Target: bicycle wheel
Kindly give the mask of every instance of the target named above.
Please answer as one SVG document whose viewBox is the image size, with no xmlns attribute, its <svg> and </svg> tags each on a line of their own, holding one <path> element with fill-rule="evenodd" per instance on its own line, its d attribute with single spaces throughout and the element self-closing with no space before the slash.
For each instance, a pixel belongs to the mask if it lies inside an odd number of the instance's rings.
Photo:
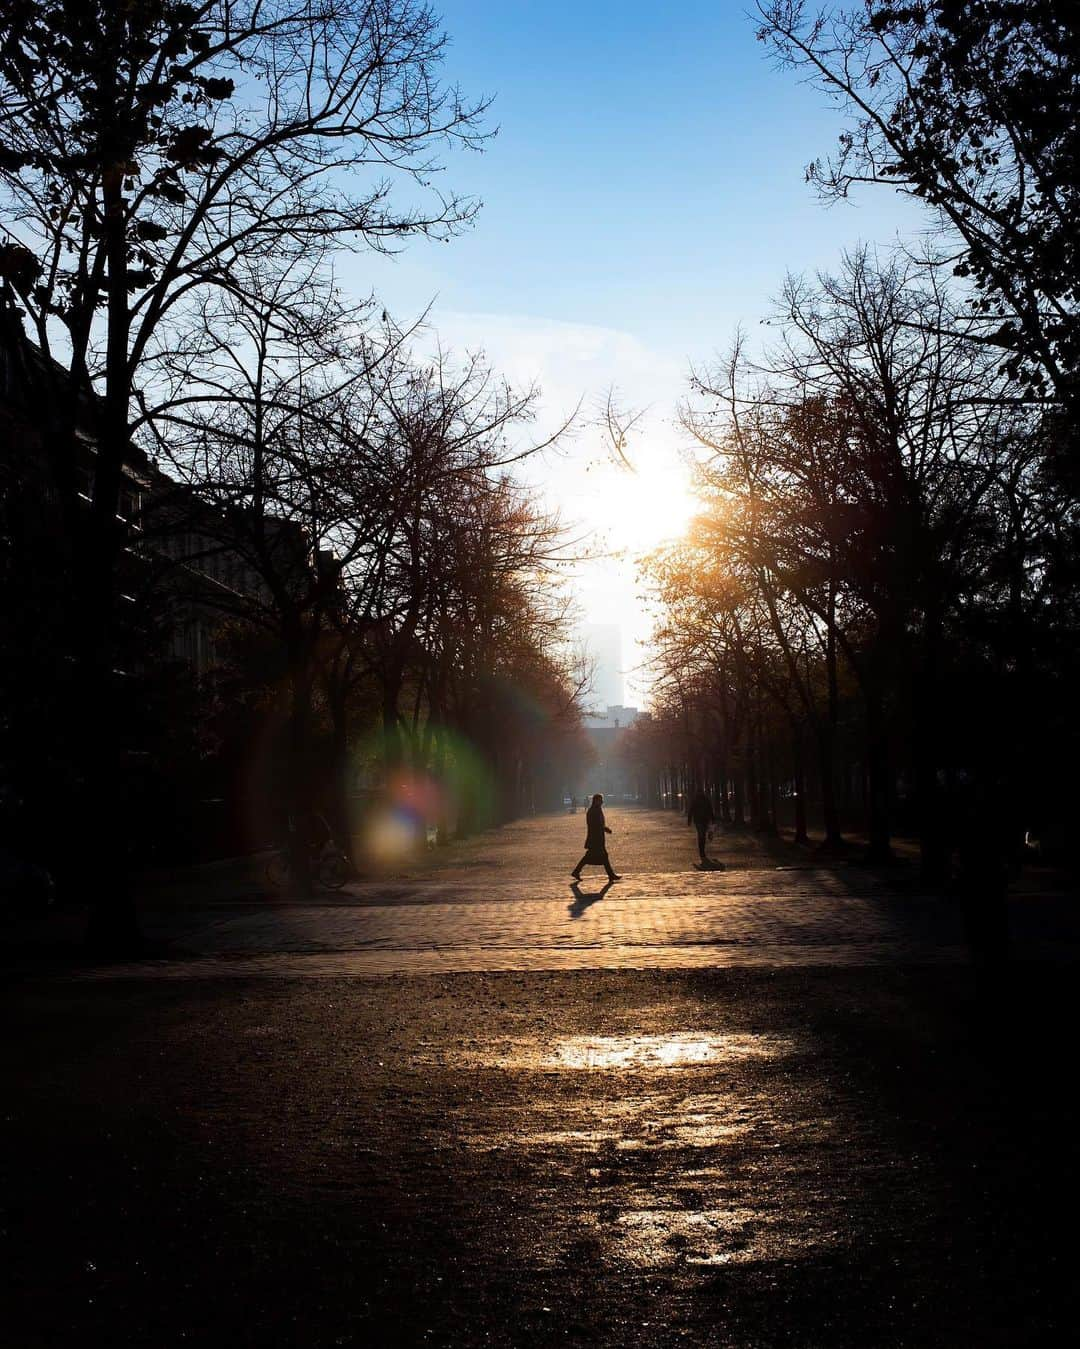
<svg viewBox="0 0 1080 1349">
<path fill-rule="evenodd" d="M 348 874 L 348 868 L 345 858 L 338 854 L 332 854 L 321 859 L 318 866 L 318 879 L 323 886 L 329 889 L 338 889 L 345 884 Z"/>
<path fill-rule="evenodd" d="M 291 873 L 287 859 L 282 851 L 274 854 L 268 863 L 265 872 L 268 882 L 275 888 L 280 889 L 285 888 L 289 881 Z"/>
</svg>

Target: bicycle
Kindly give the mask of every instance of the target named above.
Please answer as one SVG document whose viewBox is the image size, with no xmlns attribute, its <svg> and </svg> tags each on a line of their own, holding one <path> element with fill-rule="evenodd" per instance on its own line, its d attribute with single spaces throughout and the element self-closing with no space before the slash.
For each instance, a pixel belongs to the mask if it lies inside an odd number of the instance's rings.
<svg viewBox="0 0 1080 1349">
<path fill-rule="evenodd" d="M 324 842 L 309 849 L 309 864 L 312 877 L 324 888 L 334 890 L 340 889 L 345 883 L 350 871 L 348 860 L 330 836 Z M 288 887 L 292 879 L 291 846 L 287 845 L 280 848 L 270 857 L 265 870 L 267 880 L 274 888 L 283 889 Z"/>
</svg>

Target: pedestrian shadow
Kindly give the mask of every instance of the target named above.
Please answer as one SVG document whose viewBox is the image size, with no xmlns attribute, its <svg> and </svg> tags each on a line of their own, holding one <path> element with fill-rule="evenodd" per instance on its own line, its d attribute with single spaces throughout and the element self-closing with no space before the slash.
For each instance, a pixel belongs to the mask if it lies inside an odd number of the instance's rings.
<svg viewBox="0 0 1080 1349">
<path fill-rule="evenodd" d="M 608 880 L 599 892 L 584 892 L 576 881 L 570 887 L 574 895 L 574 901 L 567 907 L 570 919 L 579 919 L 592 904 L 604 898 L 614 882 Z"/>
</svg>

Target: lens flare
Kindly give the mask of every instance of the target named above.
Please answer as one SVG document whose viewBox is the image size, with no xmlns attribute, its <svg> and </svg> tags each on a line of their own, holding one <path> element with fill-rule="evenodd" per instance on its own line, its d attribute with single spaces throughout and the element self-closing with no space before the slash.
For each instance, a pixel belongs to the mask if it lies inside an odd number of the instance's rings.
<svg viewBox="0 0 1080 1349">
<path fill-rule="evenodd" d="M 391 865 L 404 862 L 422 848 L 460 832 L 470 832 L 488 827 L 495 819 L 496 792 L 491 773 L 482 756 L 464 735 L 438 726 L 425 738 L 424 755 L 427 767 L 409 766 L 418 756 L 414 748 L 376 733 L 352 757 L 367 780 L 382 784 L 371 789 L 372 797 L 355 827 L 364 855 L 375 865 Z M 388 772 L 387 765 L 403 758 L 407 761 Z"/>
<path fill-rule="evenodd" d="M 365 854 L 372 861 L 382 866 L 405 860 L 415 850 L 417 842 L 416 820 L 412 813 L 395 807 L 377 809 L 368 820 L 361 837 Z"/>
</svg>

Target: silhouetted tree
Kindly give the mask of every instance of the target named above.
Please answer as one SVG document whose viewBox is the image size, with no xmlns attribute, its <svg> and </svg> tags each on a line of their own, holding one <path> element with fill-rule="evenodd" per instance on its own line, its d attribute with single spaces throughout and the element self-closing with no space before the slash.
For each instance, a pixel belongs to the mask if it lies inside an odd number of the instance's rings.
<svg viewBox="0 0 1080 1349">
<path fill-rule="evenodd" d="M 532 420 L 537 390 L 516 391 L 475 355 L 457 363 L 442 352 L 429 362 L 400 361 L 392 377 L 380 379 L 376 396 L 379 436 L 368 437 L 395 486 L 394 507 L 382 516 L 377 545 L 342 568 L 342 604 L 337 610 L 324 673 L 342 747 L 350 740 L 345 725 L 352 690 L 375 689 L 379 703 L 384 770 L 389 777 L 399 765 L 427 766 L 444 755 L 446 732 L 461 731 L 483 752 L 511 748 L 512 735 L 500 744 L 476 718 L 479 670 L 495 671 L 512 646 L 530 645 L 538 679 L 561 663 L 565 604 L 549 583 L 568 546 L 560 522 L 538 507 L 510 475 L 511 466 L 547 447 L 562 432 L 535 440 L 520 435 Z M 520 664 L 513 685 L 529 682 Z M 516 786 L 505 798 L 520 804 Z"/>
<path fill-rule="evenodd" d="M 142 425 L 141 400 L 153 401 L 154 369 L 162 344 L 174 355 L 176 327 L 187 330 L 200 294 L 236 292 L 244 258 L 272 254 L 280 261 L 314 255 L 327 245 L 384 247 L 418 233 L 448 234 L 471 217 L 473 206 L 429 190 L 396 210 L 389 183 L 404 174 L 418 189 L 429 183 L 442 147 L 476 139 L 479 112 L 437 82 L 445 42 L 429 9 L 410 0 L 345 0 L 328 6 L 311 0 L 134 0 L 126 5 L 72 0 L 15 0 L 0 16 L 0 196 L 4 240 L 0 255 L 0 300 L 6 325 L 25 324 L 46 359 L 30 368 L 48 417 L 46 441 L 80 555 L 83 758 L 96 775 L 85 855 L 102 939 L 132 940 L 132 914 L 124 899 L 116 728 L 118 696 L 113 686 L 119 570 L 130 538 L 117 509 L 129 441 Z M 82 511 L 73 480 L 76 401 L 97 389 L 95 468 L 90 511 Z M 195 340 L 211 361 L 229 336 L 218 332 Z"/>
<path fill-rule="evenodd" d="M 685 545 L 660 555 L 651 570 L 664 617 L 657 634 L 663 663 L 676 673 L 684 706 L 708 688 L 724 711 L 725 738 L 747 767 L 743 777 L 755 820 L 767 819 L 762 784 L 772 793 L 779 752 L 777 726 L 786 724 L 791 746 L 782 756 L 799 779 L 804 730 L 813 733 L 828 842 L 839 844 L 840 808 L 834 789 L 842 717 L 857 692 L 864 730 L 858 755 L 866 781 L 871 858 L 887 857 L 896 785 L 901 776 L 915 802 L 926 876 L 940 879 L 946 868 L 948 803 L 942 787 L 961 768 L 972 771 L 973 726 L 979 717 L 995 717 L 988 677 L 974 672 L 972 657 L 990 659 L 987 628 L 977 637 L 971 623 L 979 612 L 1000 613 L 1006 598 L 994 576 L 1007 573 L 1015 612 L 1044 572 L 1031 536 L 1047 487 L 1035 470 L 1038 420 L 1009 394 L 1009 376 L 933 278 L 906 266 L 876 264 L 864 251 L 848 257 L 839 276 L 788 282 L 775 318 L 778 340 L 756 365 L 737 346 L 728 364 L 699 377 L 683 420 L 708 455 L 701 469 L 703 510 Z M 1017 731 L 1025 701 L 1016 702 L 1026 659 L 1008 642 L 1010 713 L 994 740 L 1022 818 L 1025 775 Z"/>
<path fill-rule="evenodd" d="M 1075 436 L 1080 388 L 1080 250 L 1075 227 L 1080 201 L 1080 24 L 1074 11 L 1051 0 L 931 0 L 918 4 L 871 0 L 836 11 L 820 11 L 800 0 L 758 5 L 763 21 L 759 34 L 784 64 L 793 66 L 835 97 L 852 119 L 834 158 L 813 162 L 807 174 L 829 196 L 846 196 L 858 183 L 881 183 L 917 196 L 936 212 L 947 231 L 942 250 L 958 276 L 972 279 L 979 337 L 1008 353 L 1007 369 L 1019 383 L 1014 395 L 1059 400 L 1070 410 L 1071 434 Z"/>
</svg>

